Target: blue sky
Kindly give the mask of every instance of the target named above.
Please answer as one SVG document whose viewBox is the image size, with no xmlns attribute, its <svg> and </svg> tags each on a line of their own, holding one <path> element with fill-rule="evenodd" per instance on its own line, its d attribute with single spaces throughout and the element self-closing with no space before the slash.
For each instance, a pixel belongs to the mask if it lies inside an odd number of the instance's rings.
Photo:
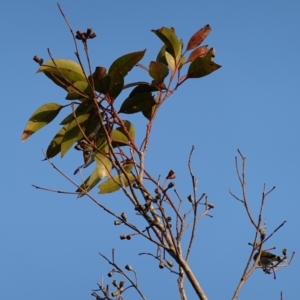
<svg viewBox="0 0 300 300">
<path fill-rule="evenodd" d="M 60 3 L 74 30 L 91 27 L 98 35 L 90 44 L 90 54 L 93 66 L 109 66 L 118 56 L 147 48 L 147 52 L 142 61 L 145 65 L 155 59 L 162 42 L 149 30 L 173 26 L 178 36 L 187 42 L 191 35 L 206 24 L 210 24 L 213 30 L 205 42 L 216 49 L 216 62 L 222 65 L 221 69 L 207 77 L 188 81 L 163 105 L 154 125 L 147 160 L 147 168 L 156 176 L 166 174 L 171 168 L 177 173 L 176 188 L 183 197 L 192 192 L 187 166 L 189 150 L 194 144 L 193 170 L 199 181 L 199 194 L 206 192 L 211 202 L 215 204 L 214 217 L 202 220 L 198 225 L 197 238 L 190 263 L 210 299 L 230 299 L 239 280 L 251 249 L 247 243 L 252 241 L 254 232 L 242 206 L 228 194 L 228 188 L 240 194 L 234 163 L 238 147 L 247 158 L 247 194 L 253 214 L 257 215 L 263 184 L 270 188 L 275 185 L 276 189 L 267 200 L 263 216 L 267 221 L 267 232 L 271 233 L 283 220 L 288 221 L 265 246 L 276 246 L 275 253 L 286 247 L 290 252 L 299 250 L 299 169 L 300 163 L 299 122 L 300 66 L 299 17 L 300 1 L 159 1 L 64 1 Z M 0 23 L 2 30 L 1 56 L 2 106 L 1 126 L 2 130 L 2 190 L 0 216 L 0 267 L 0 299 L 93 299 L 89 294 L 103 275 L 105 284 L 109 283 L 107 275 L 111 268 L 97 253 L 102 252 L 109 256 L 112 247 L 116 248 L 116 257 L 121 266 L 129 263 L 137 270 L 141 287 L 148 299 L 179 299 L 176 286 L 176 277 L 158 268 L 157 263 L 147 256 L 138 256 L 139 252 L 156 251 L 155 247 L 138 238 L 125 242 L 119 240 L 119 235 L 128 232 L 125 228 L 112 226 L 114 220 L 87 199 L 35 190 L 31 184 L 59 190 L 73 191 L 73 187 L 43 160 L 43 151 L 59 128 L 58 119 L 22 144 L 20 139 L 22 131 L 28 119 L 35 109 L 46 102 L 66 103 L 64 92 L 41 74 L 35 74 L 38 66 L 32 60 L 34 54 L 47 59 L 47 47 L 51 49 L 52 55 L 57 58 L 75 59 L 72 39 L 54 1 L 18 1 L 2 3 Z M 279 299 L 280 291 L 284 292 L 284 299 L 293 299 L 300 293 L 299 278 L 299 260 L 297 255 L 291 266 L 280 270 L 275 280 L 258 269 L 244 287 L 240 299 Z M 126 211 L 129 217 L 135 218 L 122 194 L 118 193 L 106 197 L 97 195 L 96 190 L 92 193 L 116 212 Z M 69 152 L 63 160 L 58 157 L 52 160 L 64 171 L 79 182 L 72 174 L 79 164 L 79 154 Z M 140 138 L 145 128 L 145 121 L 141 115 L 132 116 Z M 134 69 L 128 80 L 138 80 L 144 73 Z M 133 291 L 129 291 L 125 299 L 139 299 Z M 195 297 L 187 282 L 187 292 L 190 300 Z"/>
</svg>

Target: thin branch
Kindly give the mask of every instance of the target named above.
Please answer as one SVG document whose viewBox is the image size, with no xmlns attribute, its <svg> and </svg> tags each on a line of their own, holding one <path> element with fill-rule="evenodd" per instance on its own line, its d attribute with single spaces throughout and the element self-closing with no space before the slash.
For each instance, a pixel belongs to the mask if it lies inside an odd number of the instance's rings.
<svg viewBox="0 0 300 300">
<path fill-rule="evenodd" d="M 230 188 L 229 191 L 230 195 L 236 199 L 237 200 L 243 203 L 243 200 L 239 198 L 234 194 L 232 192 Z"/>
<path fill-rule="evenodd" d="M 242 201 L 246 209 L 246 211 L 251 222 L 256 229 L 258 229 L 258 228 L 253 218 L 249 208 L 246 193 L 246 186 L 245 175 L 246 161 L 246 157 L 244 157 L 239 149 L 237 149 L 238 152 L 241 157 L 242 161 L 242 173 L 240 173 L 240 170 L 238 164 L 237 157 L 235 157 L 235 161 L 236 171 L 242 190 L 243 199 Z M 238 198 L 234 196 L 236 199 Z"/>
<path fill-rule="evenodd" d="M 286 220 L 282 222 L 269 236 L 263 240 L 263 244 L 264 243 L 270 238 L 283 226 L 284 226 L 284 225 L 287 221 Z"/>
<path fill-rule="evenodd" d="M 125 277 L 132 285 L 135 289 L 140 295 L 142 298 L 142 299 L 146 300 L 145 296 L 143 294 L 139 288 L 138 289 L 138 285 L 136 273 L 132 268 L 131 271 L 133 271 L 135 276 L 135 282 L 136 280 L 135 284 L 132 279 L 115 263 L 114 258 L 114 249 L 112 250 L 113 256 L 113 261 L 107 258 L 104 254 L 100 253 L 98 254 L 102 257 L 110 264 L 116 268 L 118 272 L 119 273 Z"/>
<path fill-rule="evenodd" d="M 238 165 L 237 156 L 235 159 L 235 163 L 237 176 L 241 186 L 243 198 L 241 199 L 239 198 L 229 190 L 229 193 L 237 200 L 243 203 L 250 221 L 255 228 L 255 235 L 254 240 L 252 244 L 248 243 L 252 246 L 252 250 L 249 256 L 246 266 L 244 270 L 241 278 L 237 287 L 235 291 L 232 299 L 237 299 L 238 296 L 242 287 L 246 281 L 257 268 L 262 267 L 265 272 L 270 274 L 272 268 L 275 277 L 275 273 L 278 267 L 284 266 L 280 262 L 276 265 L 269 268 L 260 265 L 260 260 L 262 252 L 262 247 L 265 242 L 278 230 L 284 225 L 286 221 L 285 221 L 280 225 L 266 238 L 264 229 L 267 224 L 261 225 L 262 219 L 263 210 L 266 198 L 275 188 L 275 186 L 265 193 L 266 186 L 264 183 L 263 189 L 259 212 L 258 215 L 258 219 L 257 224 L 254 220 L 250 212 L 247 199 L 246 193 L 245 168 L 246 157 L 244 157 L 239 149 L 237 149 L 242 161 L 241 172 Z M 254 255 L 255 250 L 257 250 L 257 256 L 254 263 L 250 269 L 251 262 Z"/>
<path fill-rule="evenodd" d="M 99 202 L 90 194 L 84 191 L 84 194 L 91 199 L 91 200 L 105 211 L 119 220 L 127 226 L 150 241 L 161 247 L 166 248 L 166 245 L 164 245 L 155 240 L 154 240 L 150 238 L 145 234 L 141 231 L 135 226 L 128 222 L 124 220 L 118 215 Z M 78 188 L 81 187 L 68 176 L 57 167 L 56 166 L 50 159 L 45 156 L 45 157 L 51 166 L 76 187 Z M 44 155 L 46 154 L 43 151 Z"/>
<path fill-rule="evenodd" d="M 177 215 L 176 213 L 176 232 L 177 236 L 176 238 L 178 241 L 180 233 L 180 232 L 184 232 L 183 231 L 184 224 L 183 219 L 179 219 L 178 214 L 180 214 L 180 211 L 183 201 L 179 195 L 179 194 L 175 188 L 174 191 L 177 196 L 179 200 L 179 204 L 177 209 L 178 213 Z"/>
<path fill-rule="evenodd" d="M 192 245 L 194 240 L 196 228 L 197 218 L 197 208 L 198 206 L 196 202 L 196 198 L 197 196 L 196 191 L 197 187 L 196 184 L 196 180 L 193 174 L 191 164 L 192 155 L 194 150 L 194 146 L 192 146 L 189 157 L 188 162 L 188 166 L 192 182 L 193 194 L 193 202 L 194 200 L 193 207 L 193 211 L 194 213 L 193 218 L 193 222 L 191 234 L 189 241 L 189 244 L 187 250 L 186 257 L 186 261 L 188 261 L 189 256 L 191 252 Z"/>
<path fill-rule="evenodd" d="M 161 260 L 158 256 L 154 255 L 151 253 L 141 252 L 143 253 L 139 253 L 139 255 L 147 255 L 151 256 L 156 259 L 156 260 L 161 261 Z M 175 271 L 170 267 L 168 265 L 164 265 L 164 267 L 166 267 L 170 272 L 175 274 L 178 275 L 179 275 L 179 273 Z"/>
<path fill-rule="evenodd" d="M 75 50 L 75 54 L 77 58 L 83 72 L 86 80 L 94 94 L 94 98 L 96 96 L 95 93 L 95 91 L 93 87 L 88 79 L 87 75 L 86 74 L 82 63 L 80 58 L 78 46 L 76 39 L 76 37 L 68 20 L 61 7 L 59 3 L 57 3 L 59 10 L 63 17 L 71 33 L 71 35 L 73 39 L 76 51 Z"/>
<path fill-rule="evenodd" d="M 31 185 L 37 189 L 39 189 L 52 192 L 57 193 L 68 194 L 77 195 L 80 193 L 76 192 L 71 192 L 56 190 L 51 189 L 38 186 L 37 186 L 33 184 Z"/>
</svg>

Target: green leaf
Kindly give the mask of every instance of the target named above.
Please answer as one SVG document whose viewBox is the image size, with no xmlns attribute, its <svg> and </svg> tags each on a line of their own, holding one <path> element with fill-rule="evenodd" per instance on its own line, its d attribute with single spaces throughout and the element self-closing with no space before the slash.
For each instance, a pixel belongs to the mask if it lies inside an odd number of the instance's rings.
<svg viewBox="0 0 300 300">
<path fill-rule="evenodd" d="M 59 111 L 64 107 L 56 103 L 47 103 L 38 108 L 31 116 L 24 129 L 21 139 L 23 141 L 39 130 L 43 127 L 48 124 L 57 116 L 59 112 Z"/>
<path fill-rule="evenodd" d="M 187 75 L 187 78 L 198 78 L 206 76 L 220 68 L 222 67 L 211 60 L 212 54 L 213 49 L 211 49 L 205 57 L 199 57 L 197 58 L 190 64 Z"/>
<path fill-rule="evenodd" d="M 112 72 L 106 76 L 100 81 L 97 84 L 97 91 L 103 94 L 108 94 L 110 98 L 111 101 L 113 102 L 121 92 L 123 90 L 124 84 L 124 79 L 123 75 L 119 72 Z"/>
<path fill-rule="evenodd" d="M 90 112 L 91 105 L 89 103 L 85 102 L 80 104 L 79 104 L 75 110 L 75 115 L 78 116 L 87 113 L 89 110 Z M 63 121 L 61 121 L 60 125 L 64 125 L 69 124 L 73 119 L 74 121 L 74 115 L 72 111 L 68 116 L 63 119 Z"/>
<path fill-rule="evenodd" d="M 95 72 L 92 75 L 92 80 L 90 75 L 89 78 L 88 78 L 91 83 L 93 82 L 94 83 L 94 87 L 97 92 L 102 93 L 103 93 L 103 80 L 107 75 L 106 68 L 101 66 L 99 66 L 95 68 Z"/>
<path fill-rule="evenodd" d="M 186 51 L 192 50 L 193 49 L 199 46 L 208 35 L 211 31 L 212 30 L 210 26 L 209 25 L 205 25 L 204 27 L 199 30 L 192 36 L 187 45 Z"/>
<path fill-rule="evenodd" d="M 95 83 L 95 87 L 96 91 L 98 91 L 100 93 L 104 94 L 108 93 L 111 81 L 111 79 L 107 74 L 106 76 L 101 79 L 101 80 L 93 82 Z"/>
<path fill-rule="evenodd" d="M 157 56 L 156 61 L 164 64 L 167 66 L 168 64 L 165 57 L 166 46 L 164 45 L 163 45 L 159 52 Z"/>
<path fill-rule="evenodd" d="M 77 81 L 86 81 L 86 77 L 79 64 L 71 60 L 61 59 L 55 59 L 54 62 L 51 60 L 43 64 L 38 70 L 38 72 L 42 72 L 53 81 L 53 82 L 66 90 L 71 84 Z"/>
<path fill-rule="evenodd" d="M 140 84 L 133 89 L 129 95 L 129 97 L 132 97 L 139 93 L 146 92 L 154 92 L 158 91 L 158 88 L 155 86 L 151 84 L 147 83 L 144 83 Z"/>
<path fill-rule="evenodd" d="M 124 55 L 115 60 L 110 67 L 107 76 L 102 79 L 101 84 L 102 82 L 101 92 L 106 94 L 107 92 L 113 102 L 123 89 L 124 85 L 124 78 L 133 67 L 141 60 L 144 55 L 146 50 L 143 51 L 135 52 Z"/>
<path fill-rule="evenodd" d="M 64 135 L 66 131 L 66 127 L 68 126 L 64 126 L 59 130 L 50 143 L 47 149 L 46 153 L 46 157 L 48 158 L 52 158 L 58 154 L 60 152 L 61 148 L 61 144 L 63 140 Z"/>
<path fill-rule="evenodd" d="M 101 179 L 99 178 L 98 171 L 98 167 L 96 167 L 89 177 L 85 180 L 83 184 L 75 191 L 77 192 L 81 192 L 78 196 L 79 199 L 81 197 L 86 193 L 84 192 L 88 192 L 93 189 Z"/>
<path fill-rule="evenodd" d="M 124 129 L 122 127 L 118 127 L 112 131 L 112 133 L 111 138 L 113 142 L 112 143 L 113 147 L 118 147 L 130 144 L 130 141 L 127 136 Z M 135 138 L 135 130 L 134 126 L 130 121 L 124 120 L 123 121 L 123 122 L 132 140 L 136 139 Z"/>
<path fill-rule="evenodd" d="M 113 145 L 114 147 L 128 145 L 129 143 L 128 139 L 124 133 L 119 130 L 115 129 L 116 130 L 113 130 L 111 134 L 111 138 L 112 138 L 114 142 Z"/>
<path fill-rule="evenodd" d="M 149 67 L 149 73 L 152 78 L 159 84 L 157 85 L 161 84 L 168 75 L 169 73 L 169 69 L 165 64 L 158 62 L 151 61 Z"/>
<path fill-rule="evenodd" d="M 140 51 L 127 54 L 120 57 L 113 62 L 109 69 L 109 70 L 108 74 L 117 73 L 121 73 L 124 78 L 132 68 L 142 59 L 144 55 L 146 50 L 142 51 Z"/>
<path fill-rule="evenodd" d="M 161 39 L 166 46 L 166 50 L 172 55 L 175 61 L 175 66 L 179 62 L 182 52 L 182 45 L 180 41 L 176 35 L 173 28 L 169 28 L 163 27 L 162 28 L 155 30 L 150 30 L 153 32 Z"/>
<path fill-rule="evenodd" d="M 98 153 L 94 155 L 94 158 L 97 165 L 98 175 L 100 179 L 100 180 L 110 175 L 112 168 L 112 164 L 111 160 L 104 155 L 100 153 Z"/>
<path fill-rule="evenodd" d="M 165 53 L 166 60 L 168 64 L 173 72 L 176 70 L 176 63 L 174 58 L 167 50 Z"/>
<path fill-rule="evenodd" d="M 153 92 L 158 91 L 158 88 L 156 87 L 158 84 L 154 79 L 152 83 L 153 84 L 142 84 L 133 89 L 129 96 L 131 97 L 139 93 L 144 92 Z M 153 106 L 142 111 L 143 115 L 149 120 L 151 120 L 153 116 L 157 106 L 156 104 L 158 100 L 156 99 L 154 99 L 155 103 Z M 161 83 L 159 87 L 163 89 L 166 88 L 164 83 Z"/>
<path fill-rule="evenodd" d="M 122 113 L 131 114 L 146 110 L 156 104 L 156 103 L 153 96 L 150 92 L 144 92 L 142 93 L 138 93 L 131 97 L 126 98 L 122 104 L 119 113 Z"/>
<path fill-rule="evenodd" d="M 120 175 L 116 175 L 112 178 L 107 180 L 101 184 L 99 186 L 99 194 L 103 194 L 110 193 L 114 192 L 120 189 L 121 183 L 119 176 Z M 120 176 L 125 186 L 126 187 L 135 182 L 135 178 L 132 173 L 128 173 L 127 176 L 129 180 L 129 183 L 124 174 L 121 174 Z"/>
<path fill-rule="evenodd" d="M 63 157 L 67 151 L 71 148 L 74 143 L 80 140 L 83 136 L 83 135 L 80 129 L 77 124 L 78 123 L 84 133 L 86 129 L 86 128 L 90 115 L 89 113 L 81 115 L 75 117 L 77 118 L 70 122 L 66 129 L 66 130 L 61 146 L 61 157 Z"/>
<path fill-rule="evenodd" d="M 150 121 L 152 119 L 157 108 L 158 96 L 154 99 L 156 104 L 149 108 L 143 111 L 142 112 L 145 117 Z"/>
<path fill-rule="evenodd" d="M 103 149 L 107 146 L 108 148 L 108 143 L 106 138 L 105 135 L 104 129 L 101 127 L 98 131 L 96 135 L 96 137 L 95 142 L 98 150 L 102 150 Z"/>
<path fill-rule="evenodd" d="M 120 126 L 113 130 L 112 130 L 111 134 L 112 146 L 115 147 L 119 147 L 129 145 L 130 141 L 127 136 L 124 129 Z M 103 149 L 108 147 L 108 143 L 105 136 L 104 130 L 101 126 L 96 135 L 95 142 L 97 149 L 104 151 L 103 150 Z M 123 122 L 132 140 L 136 139 L 135 138 L 135 130 L 134 125 L 130 122 L 126 120 L 121 121 Z"/>
<path fill-rule="evenodd" d="M 107 76 L 109 79 L 109 84 L 107 93 L 109 94 L 112 101 L 116 99 L 123 89 L 124 85 L 124 79 L 123 75 L 119 72 L 112 72 Z"/>
<path fill-rule="evenodd" d="M 74 86 L 69 86 L 67 89 L 69 93 L 67 95 L 65 99 L 70 100 L 75 100 L 79 99 L 79 100 L 83 99 L 87 99 L 93 96 L 92 90 L 91 89 L 89 85 L 86 81 L 77 81 L 72 85 Z"/>
<path fill-rule="evenodd" d="M 130 173 L 134 166 L 134 164 L 132 163 L 127 164 L 126 162 L 125 166 L 123 163 L 123 167 L 126 172 L 126 173 Z"/>
<path fill-rule="evenodd" d="M 93 116 L 91 115 L 88 122 L 85 133 L 89 140 L 94 140 L 95 137 L 98 131 L 101 126 L 98 114 L 94 114 Z"/>
<path fill-rule="evenodd" d="M 162 82 L 162 83 L 158 85 L 158 83 L 154 80 L 152 80 L 151 85 L 157 88 L 157 90 L 167 90 L 167 88 L 164 82 Z"/>
<path fill-rule="evenodd" d="M 65 125 L 70 123 L 74 118 L 73 112 L 71 113 L 67 116 L 61 121 L 60 125 Z M 76 108 L 75 112 L 77 110 Z"/>
</svg>

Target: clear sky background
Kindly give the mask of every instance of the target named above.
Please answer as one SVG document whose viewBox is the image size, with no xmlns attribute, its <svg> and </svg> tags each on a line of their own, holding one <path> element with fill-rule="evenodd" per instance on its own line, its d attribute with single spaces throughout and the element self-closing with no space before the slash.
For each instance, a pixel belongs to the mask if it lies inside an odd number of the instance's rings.
<svg viewBox="0 0 300 300">
<path fill-rule="evenodd" d="M 93 66 L 109 66 L 116 58 L 126 53 L 148 49 L 142 63 L 146 65 L 155 58 L 162 42 L 149 30 L 173 26 L 178 36 L 187 42 L 193 33 L 208 23 L 213 29 L 205 42 L 216 49 L 216 62 L 223 67 L 206 78 L 187 81 L 161 108 L 153 128 L 147 164 L 154 176 L 164 175 L 172 168 L 176 173 L 176 188 L 184 199 L 192 190 L 186 162 L 190 149 L 194 144 L 193 170 L 199 181 L 199 195 L 205 191 L 214 205 L 213 218 L 206 218 L 198 223 L 197 236 L 190 263 L 210 299 L 230 299 L 239 280 L 251 249 L 247 244 L 253 240 L 254 232 L 242 205 L 229 195 L 228 188 L 241 195 L 235 171 L 234 159 L 238 147 L 247 158 L 247 191 L 252 213 L 257 216 L 263 184 L 277 187 L 267 200 L 263 216 L 267 221 L 267 232 L 271 233 L 282 221 L 288 221 L 265 246 L 276 246 L 276 253 L 280 254 L 282 248 L 299 252 L 300 243 L 299 236 L 300 221 L 299 187 L 300 77 L 299 43 L 300 21 L 300 2 L 296 0 L 278 1 L 169 1 L 163 0 L 141 1 L 73 1 L 61 0 L 61 4 L 74 30 L 91 27 L 98 35 L 90 44 L 90 53 Z M 106 285 L 109 281 L 107 275 L 111 268 L 97 253 L 101 252 L 109 256 L 112 247 L 116 248 L 116 257 L 121 266 L 131 264 L 138 272 L 140 287 L 148 299 L 179 299 L 176 282 L 176 276 L 158 268 L 158 263 L 149 256 L 138 256 L 140 252 L 157 250 L 139 237 L 125 242 L 119 240 L 119 234 L 128 233 L 126 228 L 113 226 L 113 219 L 87 199 L 35 190 L 31 184 L 59 190 L 74 191 L 73 187 L 46 162 L 42 162 L 43 152 L 58 129 L 63 115 L 24 143 L 19 139 L 28 119 L 37 107 L 47 102 L 66 103 L 64 91 L 55 85 L 42 74 L 34 74 L 39 66 L 31 60 L 35 54 L 47 60 L 47 47 L 51 48 L 53 57 L 75 59 L 72 39 L 54 1 L 27 1 L 14 0 L 1 3 L 0 21 L 2 33 L 0 62 L 1 66 L 1 164 L 2 170 L 0 206 L 0 299 L 93 299 L 90 294 L 102 277 Z M 280 299 L 280 291 L 284 292 L 284 299 L 296 299 L 300 293 L 299 276 L 300 258 L 296 255 L 292 265 L 279 271 L 275 280 L 258 269 L 243 288 L 239 299 Z M 92 193 L 101 201 L 119 213 L 126 211 L 129 217 L 135 218 L 121 192 L 107 196 L 98 196 L 96 190 Z M 58 156 L 52 161 L 79 183 L 81 179 L 72 175 L 79 164 L 80 154 L 72 151 L 62 161 Z M 140 138 L 145 128 L 145 121 L 141 115 L 129 116 L 135 123 Z M 127 82 L 140 79 L 142 70 L 133 70 Z M 123 299 L 140 299 L 131 289 Z M 186 282 L 189 299 L 195 299 L 195 294 Z"/>
</svg>

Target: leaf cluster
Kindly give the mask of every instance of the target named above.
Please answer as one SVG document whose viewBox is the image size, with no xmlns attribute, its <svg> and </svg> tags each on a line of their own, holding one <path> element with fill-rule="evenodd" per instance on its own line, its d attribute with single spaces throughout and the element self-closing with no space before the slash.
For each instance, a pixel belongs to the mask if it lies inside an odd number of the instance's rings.
<svg viewBox="0 0 300 300">
<path fill-rule="evenodd" d="M 178 38 L 174 29 L 164 27 L 152 31 L 163 43 L 155 60 L 150 62 L 148 68 L 140 64 L 146 50 L 129 53 L 117 58 L 108 69 L 102 66 L 97 66 L 94 72 L 88 75 L 81 63 L 66 59 L 53 59 L 50 54 L 51 59 L 44 63 L 42 59 L 34 58 L 40 65 L 38 72 L 43 73 L 57 85 L 66 91 L 66 100 L 71 102 L 64 105 L 56 103 L 46 103 L 41 106 L 33 113 L 25 127 L 22 136 L 23 141 L 39 130 L 53 121 L 64 108 L 71 107 L 72 111 L 60 122 L 61 128 L 52 139 L 46 151 L 46 158 L 50 159 L 59 154 L 63 157 L 75 143 L 75 149 L 83 152 L 83 165 L 78 168 L 75 173 L 82 167 L 86 167 L 95 162 L 96 166 L 94 170 L 77 191 L 81 195 L 89 191 L 99 183 L 97 182 L 108 176 L 108 180 L 99 186 L 99 193 L 106 193 L 115 191 L 122 185 L 127 186 L 136 180 L 139 172 L 138 164 L 133 165 L 134 153 L 140 154 L 141 149 L 145 151 L 147 147 L 149 131 L 140 147 L 135 144 L 135 127 L 129 120 L 121 118 L 121 114 L 129 114 L 142 113 L 148 120 L 150 128 L 159 107 L 185 80 L 192 78 L 198 78 L 208 75 L 221 67 L 213 61 L 214 50 L 205 46 L 199 46 L 211 31 L 210 25 L 206 25 L 195 33 L 190 39 L 184 52 L 183 49 L 183 41 Z M 125 84 L 125 77 L 135 67 L 140 67 L 147 71 L 150 78 L 149 82 L 139 81 Z M 121 94 L 130 88 L 132 89 L 119 106 L 119 110 L 116 107 Z M 85 50 L 87 50 L 87 39 L 78 38 L 78 30 L 75 38 L 82 40 Z M 180 73 L 184 66 L 188 66 L 186 74 L 180 77 Z M 175 79 L 178 74 L 176 85 L 172 88 L 171 84 Z M 115 167 L 117 174 L 113 176 L 112 171 Z M 186 59 L 185 54 L 193 50 Z M 135 175 L 131 174 L 135 165 Z M 91 34 L 93 29 L 88 29 Z M 121 148 L 127 148 L 127 152 Z"/>
</svg>

